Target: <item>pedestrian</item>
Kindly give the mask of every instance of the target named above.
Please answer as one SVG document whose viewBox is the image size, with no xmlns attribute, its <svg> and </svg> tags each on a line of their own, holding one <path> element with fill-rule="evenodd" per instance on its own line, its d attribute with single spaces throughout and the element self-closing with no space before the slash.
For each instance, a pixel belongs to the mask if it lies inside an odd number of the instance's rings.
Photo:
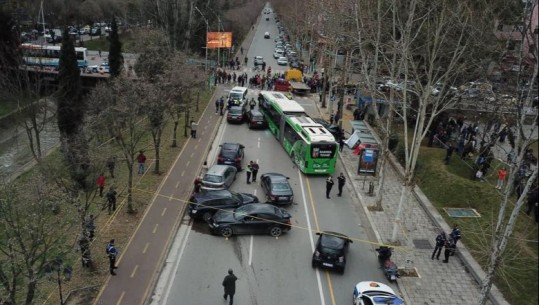
<svg viewBox="0 0 539 305">
<path fill-rule="evenodd" d="M 88 237 L 88 238 L 91 242 L 94 238 L 95 234 L 95 226 L 94 219 L 95 219 L 94 215 L 90 215 L 87 219 L 85 225 L 86 233 Z"/>
<path fill-rule="evenodd" d="M 222 116 L 225 114 L 223 113 L 224 107 L 224 97 L 222 96 L 219 101 L 219 103 L 220 115 Z"/>
<path fill-rule="evenodd" d="M 101 197 L 103 197 L 103 191 L 105 184 L 105 178 L 104 173 L 101 173 L 97 179 L 97 184 L 99 191 L 100 198 Z"/>
<path fill-rule="evenodd" d="M 116 156 L 110 156 L 107 160 L 107 167 L 109 171 L 111 178 L 114 178 L 114 172 L 115 168 Z"/>
<path fill-rule="evenodd" d="M 446 232 L 442 232 L 436 237 L 435 244 L 435 248 L 432 254 L 431 260 L 432 259 L 433 261 L 435 256 L 438 261 L 441 253 L 441 251 L 445 244 L 447 240 L 445 233 Z"/>
<path fill-rule="evenodd" d="M 111 239 L 109 243 L 107 244 L 106 249 L 106 253 L 109 259 L 109 267 L 110 273 L 111 275 L 115 275 L 117 274 L 113 271 L 118 268 L 116 265 L 116 258 L 118 254 L 118 252 L 114 244 L 115 240 Z"/>
<path fill-rule="evenodd" d="M 202 182 L 202 178 L 199 176 L 195 178 L 194 183 L 194 191 L 195 193 L 199 193 L 201 190 Z"/>
<path fill-rule="evenodd" d="M 219 100 L 218 98 L 215 102 L 216 112 L 215 110 L 216 115 L 219 111 L 219 103 L 220 105 Z"/>
<path fill-rule="evenodd" d="M 250 179 L 251 179 L 252 169 L 252 168 L 251 164 L 252 160 L 247 166 L 246 170 L 247 184 L 251 184 Z"/>
<path fill-rule="evenodd" d="M 456 243 L 452 240 L 454 239 L 450 239 L 445 242 L 444 258 L 443 263 L 448 263 L 449 256 L 453 256 L 456 248 Z"/>
<path fill-rule="evenodd" d="M 445 164 L 448 165 L 451 157 L 454 150 L 454 149 L 451 143 L 448 143 L 446 151 Z"/>
<path fill-rule="evenodd" d="M 99 57 L 101 57 L 102 52 L 100 48 L 98 51 Z"/>
<path fill-rule="evenodd" d="M 498 176 L 497 180 L 496 189 L 502 189 L 504 185 L 505 180 L 507 175 L 507 171 L 505 167 L 503 168 L 498 170 Z"/>
<path fill-rule="evenodd" d="M 191 134 L 192 138 L 196 139 L 196 136 L 198 125 L 195 121 L 192 120 L 191 123 Z"/>
<path fill-rule="evenodd" d="M 236 284 L 234 283 L 237 281 L 237 277 L 233 274 L 233 270 L 229 268 L 228 273 L 228 275 L 226 275 L 222 283 L 222 284 L 224 288 L 224 294 L 223 296 L 226 301 L 228 296 L 229 297 L 230 297 L 229 305 L 233 305 L 233 296 L 234 298 Z"/>
<path fill-rule="evenodd" d="M 256 105 L 256 103 L 254 99 L 255 98 L 251 98 L 250 103 L 249 101 L 250 110 L 254 110 Z"/>
<path fill-rule="evenodd" d="M 255 182 L 256 182 L 257 176 L 259 170 L 259 166 L 257 162 L 255 161 L 250 161 L 252 162 L 251 166 L 252 174 L 252 181 Z"/>
<path fill-rule="evenodd" d="M 535 189 L 527 193 L 527 200 L 528 210 L 527 208 L 526 214 L 529 216 L 534 210 L 534 208 L 537 212 L 538 206 L 538 200 L 539 194 L 537 189 Z M 536 218 L 536 223 L 537 221 L 537 216 Z"/>
<path fill-rule="evenodd" d="M 86 236 L 82 236 L 79 240 L 79 245 L 82 259 L 81 260 L 83 269 L 84 268 L 90 268 L 91 266 L 91 259 L 90 244 L 88 239 Z"/>
<path fill-rule="evenodd" d="M 461 238 L 461 232 L 457 224 L 455 224 L 451 233 L 450 234 L 450 235 L 451 238 L 454 242 L 455 247 L 457 243 Z"/>
<path fill-rule="evenodd" d="M 338 196 L 341 197 L 342 195 L 342 191 L 344 186 L 346 182 L 346 179 L 343 173 L 341 172 L 337 179 L 338 181 L 338 192 L 339 190 Z"/>
<path fill-rule="evenodd" d="M 242 56 L 243 54 L 243 47 L 240 47 L 240 52 Z"/>
<path fill-rule="evenodd" d="M 108 212 L 110 216 L 112 212 L 116 210 L 116 204 L 117 198 L 116 200 L 117 193 L 114 188 L 114 186 L 110 186 L 109 190 L 106 195 L 107 199 L 108 207 Z"/>
<path fill-rule="evenodd" d="M 334 184 L 334 182 L 331 175 L 326 179 L 326 198 L 329 199 L 330 199 L 330 192 Z"/>
<path fill-rule="evenodd" d="M 360 115 L 361 111 L 359 107 L 358 107 L 354 110 L 353 114 L 354 120 L 360 120 Z"/>
<path fill-rule="evenodd" d="M 137 161 L 139 166 L 138 169 L 138 174 L 140 175 L 144 174 L 145 170 L 145 165 L 146 157 L 143 152 L 142 149 L 140 152 L 139 150 L 139 154 L 136 158 Z"/>
<path fill-rule="evenodd" d="M 345 140 L 344 135 L 341 134 L 339 137 L 338 142 L 339 140 L 339 152 L 342 152 L 345 145 Z"/>
</svg>

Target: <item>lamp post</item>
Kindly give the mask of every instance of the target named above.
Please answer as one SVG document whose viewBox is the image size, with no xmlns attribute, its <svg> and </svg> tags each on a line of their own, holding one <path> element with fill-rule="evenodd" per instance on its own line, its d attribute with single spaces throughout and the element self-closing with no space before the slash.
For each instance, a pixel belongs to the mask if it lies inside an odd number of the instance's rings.
<svg viewBox="0 0 539 305">
<path fill-rule="evenodd" d="M 63 263 L 62 259 L 57 257 L 46 265 L 45 266 L 45 273 L 48 278 L 52 277 L 51 276 L 53 271 L 56 271 L 57 277 L 57 282 L 59 291 L 60 305 L 65 305 L 63 298 L 62 289 L 62 283 L 61 270 L 65 280 L 68 281 L 71 279 L 72 273 L 72 267 Z"/>
<path fill-rule="evenodd" d="M 206 33 L 208 36 L 209 29 L 209 25 L 208 21 L 201 11 L 199 10 L 197 6 L 194 6 L 194 7 L 204 20 L 206 24 Z M 206 40 L 205 55 L 205 65 L 206 75 L 208 72 L 208 54 L 207 41 L 207 35 Z"/>
</svg>

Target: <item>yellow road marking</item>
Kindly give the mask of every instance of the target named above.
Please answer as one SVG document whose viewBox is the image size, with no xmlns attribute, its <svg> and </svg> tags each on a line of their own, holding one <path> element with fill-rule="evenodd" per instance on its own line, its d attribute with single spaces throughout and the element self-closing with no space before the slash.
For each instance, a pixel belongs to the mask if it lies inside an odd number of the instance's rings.
<svg viewBox="0 0 539 305">
<path fill-rule="evenodd" d="M 328 286 L 330 294 L 331 301 L 333 305 L 336 305 L 336 303 L 333 288 L 331 279 L 330 275 L 328 271 L 325 271 L 326 275 L 327 283 L 328 281 Z"/>
</svg>

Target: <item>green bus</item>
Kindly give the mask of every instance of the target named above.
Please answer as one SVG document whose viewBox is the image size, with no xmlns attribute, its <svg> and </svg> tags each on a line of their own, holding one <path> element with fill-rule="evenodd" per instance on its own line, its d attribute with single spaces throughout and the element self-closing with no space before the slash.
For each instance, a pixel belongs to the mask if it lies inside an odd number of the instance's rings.
<svg viewBox="0 0 539 305">
<path fill-rule="evenodd" d="M 289 99 L 280 92 L 268 91 L 262 91 L 258 98 L 260 111 L 263 113 L 270 130 L 288 154 L 303 173 L 310 174 L 334 174 L 338 153 L 338 146 L 332 134 L 321 125 L 313 121 L 305 112 L 304 108 L 296 102 Z"/>
</svg>

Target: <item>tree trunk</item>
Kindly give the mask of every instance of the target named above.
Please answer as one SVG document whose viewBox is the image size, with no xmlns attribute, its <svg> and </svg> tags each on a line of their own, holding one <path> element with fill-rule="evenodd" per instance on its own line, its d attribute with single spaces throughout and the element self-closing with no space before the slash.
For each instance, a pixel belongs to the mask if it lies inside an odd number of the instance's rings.
<svg viewBox="0 0 539 305">
<path fill-rule="evenodd" d="M 185 32 L 184 47 L 184 52 L 188 52 L 190 44 L 192 25 L 193 27 L 193 13 L 194 7 L 193 0 L 191 0 L 190 2 L 189 0 L 188 11 L 188 17 L 187 28 Z"/>
<path fill-rule="evenodd" d="M 28 270 L 28 277 L 29 281 L 27 285 L 27 290 L 25 304 L 28 305 L 34 304 L 34 299 L 36 291 L 37 284 L 33 270 L 30 267 Z"/>
<path fill-rule="evenodd" d="M 388 155 L 389 151 L 386 147 L 382 153 L 380 160 L 379 171 L 379 178 L 378 185 L 376 193 L 375 201 L 375 205 L 377 210 L 380 211 L 382 210 L 382 203 L 383 199 L 382 190 L 384 185 L 385 179 L 385 169 L 386 159 Z"/>
<path fill-rule="evenodd" d="M 155 161 L 154 174 L 159 174 L 160 172 L 160 143 L 162 131 L 161 129 L 160 129 L 155 132 L 152 132 L 153 141 L 154 141 Z"/>
<path fill-rule="evenodd" d="M 128 164 L 128 180 L 127 199 L 127 203 L 128 211 L 126 211 L 130 214 L 134 214 L 135 212 L 133 205 L 132 191 L 133 181 L 133 161 L 129 161 Z"/>
<path fill-rule="evenodd" d="M 390 241 L 393 242 L 397 242 L 398 240 L 398 231 L 401 226 L 402 220 L 401 221 L 404 208 L 404 205 L 407 204 L 410 193 L 411 193 L 412 187 L 411 183 L 408 182 L 408 179 L 406 179 L 406 183 L 402 186 L 401 190 L 401 194 L 398 208 L 393 228 L 392 235 Z"/>
<path fill-rule="evenodd" d="M 171 147 L 177 147 L 177 130 L 179 123 L 179 121 L 177 120 L 175 121 L 174 122 L 173 133 L 173 137 Z"/>
</svg>

